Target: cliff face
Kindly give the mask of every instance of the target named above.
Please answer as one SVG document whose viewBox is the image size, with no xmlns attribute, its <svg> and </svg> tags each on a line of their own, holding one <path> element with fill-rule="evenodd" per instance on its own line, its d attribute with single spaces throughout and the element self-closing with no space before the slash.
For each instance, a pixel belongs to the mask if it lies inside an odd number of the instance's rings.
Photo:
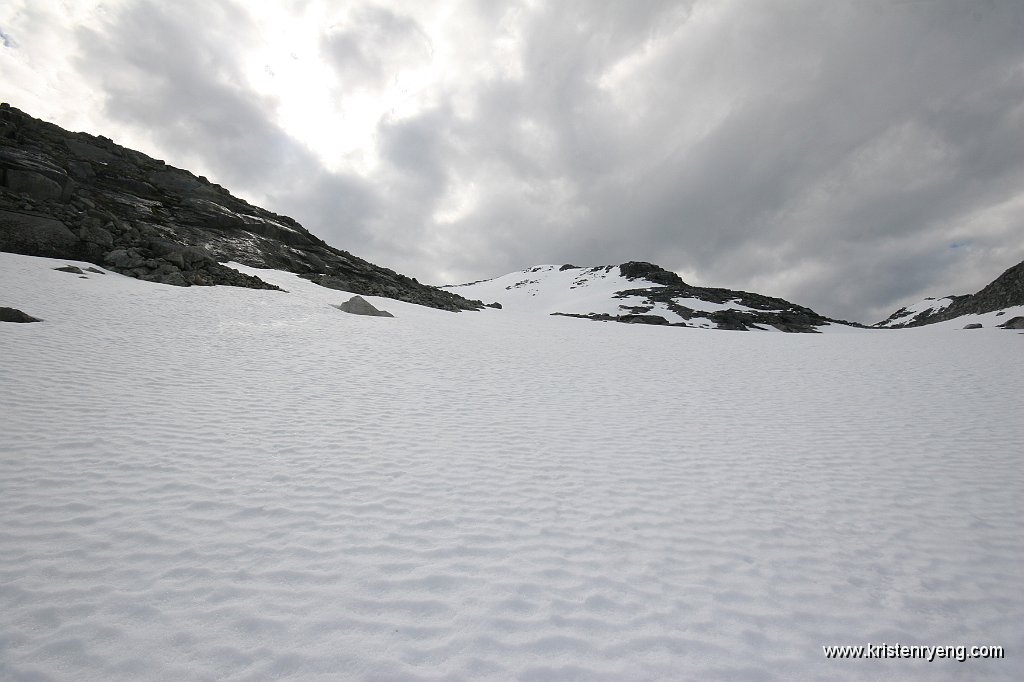
<svg viewBox="0 0 1024 682">
<path fill-rule="evenodd" d="M 85 260 L 139 279 L 181 286 L 220 284 L 272 289 L 257 277 L 242 274 L 220 263 L 231 260 L 255 267 L 292 271 L 324 286 L 367 295 L 376 295 L 453 311 L 479 309 L 481 303 L 426 285 L 326 244 L 289 217 L 278 215 L 245 202 L 207 179 L 119 145 L 107 138 L 66 131 L 4 104 L 0 106 L 0 250 L 33 255 Z"/>
</svg>

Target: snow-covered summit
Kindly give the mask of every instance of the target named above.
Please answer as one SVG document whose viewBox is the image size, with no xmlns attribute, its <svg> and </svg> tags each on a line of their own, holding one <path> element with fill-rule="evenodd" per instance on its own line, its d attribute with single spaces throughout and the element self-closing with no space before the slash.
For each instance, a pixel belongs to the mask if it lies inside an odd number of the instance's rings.
<svg viewBox="0 0 1024 682">
<path fill-rule="evenodd" d="M 630 262 L 619 265 L 580 267 L 569 265 L 540 265 L 487 280 L 444 287 L 467 298 L 497 302 L 505 309 L 517 312 L 577 316 L 600 320 L 719 329 L 811 332 L 835 323 L 809 309 L 778 298 L 747 292 L 688 285 L 676 274 L 649 263 Z"/>
</svg>

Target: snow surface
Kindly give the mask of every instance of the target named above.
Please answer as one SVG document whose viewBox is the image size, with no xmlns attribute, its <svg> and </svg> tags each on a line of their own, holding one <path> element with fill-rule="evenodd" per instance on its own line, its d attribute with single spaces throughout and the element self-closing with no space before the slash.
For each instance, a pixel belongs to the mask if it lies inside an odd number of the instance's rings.
<svg viewBox="0 0 1024 682">
<path fill-rule="evenodd" d="M 349 298 L 286 273 L 258 272 L 291 293 L 221 287 L 175 288 L 109 274 L 80 277 L 51 270 L 66 262 L 0 253 L 0 301 L 46 321 L 0 325 L 0 680 L 875 680 L 1024 679 L 1024 504 L 1023 335 L 1008 330 L 933 327 L 820 334 L 761 334 L 620 324 L 492 310 L 454 314 L 367 296 L 396 319 L 350 316 L 329 306 Z M 1005 660 L 826 660 L 822 645 L 882 643 L 1004 645 Z"/>
<path fill-rule="evenodd" d="M 617 266 L 563 269 L 556 265 L 540 265 L 529 269 L 476 283 L 444 287 L 454 293 L 486 302 L 499 301 L 504 308 L 517 312 L 524 311 L 548 314 L 555 312 L 575 314 L 599 313 L 618 314 L 624 312 L 623 307 L 640 304 L 642 298 L 636 296 L 625 299 L 613 299 L 614 294 L 620 291 L 654 285 L 640 281 L 631 281 L 621 276 Z"/>
</svg>

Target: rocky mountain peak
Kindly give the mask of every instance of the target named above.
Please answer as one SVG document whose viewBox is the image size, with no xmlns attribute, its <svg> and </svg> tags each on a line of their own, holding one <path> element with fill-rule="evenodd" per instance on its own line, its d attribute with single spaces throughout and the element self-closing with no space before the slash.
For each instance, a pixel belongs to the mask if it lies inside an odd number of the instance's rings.
<svg viewBox="0 0 1024 682">
<path fill-rule="evenodd" d="M 255 276 L 245 275 L 221 264 L 229 260 L 258 268 L 274 268 L 294 272 L 324 286 L 359 294 L 381 296 L 452 311 L 480 309 L 482 304 L 416 281 L 324 243 L 294 220 L 252 205 L 205 178 L 122 146 L 105 137 L 71 132 L 33 117 L 5 103 L 0 106 L 0 251 L 87 261 L 139 279 L 181 286 L 218 284 L 275 289 Z"/>
<path fill-rule="evenodd" d="M 827 318 L 809 309 L 778 298 L 750 292 L 688 285 L 676 274 L 652 263 L 632 261 L 616 266 L 539 265 L 491 279 L 446 287 L 471 297 L 495 301 L 506 310 L 585 318 L 597 321 L 743 331 L 750 330 L 776 330 L 788 332 L 817 332 L 834 324 L 852 324 Z"/>
</svg>

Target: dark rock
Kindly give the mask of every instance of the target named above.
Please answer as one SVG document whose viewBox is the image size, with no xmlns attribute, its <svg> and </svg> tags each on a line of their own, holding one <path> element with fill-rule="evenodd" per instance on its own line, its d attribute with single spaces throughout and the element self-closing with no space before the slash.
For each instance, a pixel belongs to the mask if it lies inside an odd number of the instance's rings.
<svg viewBox="0 0 1024 682">
<path fill-rule="evenodd" d="M 64 144 L 75 158 L 93 162 L 103 165 L 119 164 L 121 160 L 118 156 L 83 138 L 88 137 L 83 135 L 81 138 L 77 137 L 71 137 L 64 140 Z"/>
<path fill-rule="evenodd" d="M 998 326 L 1005 329 L 1024 329 L 1024 316 L 1018 316 L 1010 319 Z"/>
<path fill-rule="evenodd" d="M 47 216 L 19 211 L 4 210 L 0 207 L 0 250 L 21 254 L 80 260 L 79 256 L 85 253 L 79 240 L 62 221 Z"/>
<path fill-rule="evenodd" d="M 631 261 L 620 265 L 619 267 L 621 275 L 629 280 L 644 279 L 653 283 L 670 286 L 687 286 L 676 273 L 668 271 L 652 263 Z"/>
<path fill-rule="evenodd" d="M 669 325 L 669 321 L 660 315 L 644 314 L 629 314 L 619 316 L 618 321 L 631 324 L 636 324 Z"/>
<path fill-rule="evenodd" d="M 983 325 L 979 323 L 971 323 L 964 326 L 963 329 L 980 329 L 984 326 Z"/>
<path fill-rule="evenodd" d="M 389 312 L 377 309 L 371 304 L 360 296 L 356 295 L 351 298 L 346 302 L 336 306 L 340 310 L 352 314 L 385 317 L 395 317 Z"/>
<path fill-rule="evenodd" d="M 148 174 L 147 179 L 153 185 L 166 192 L 184 195 L 188 195 L 201 192 L 204 187 L 204 183 L 190 173 L 173 170 L 158 170 Z"/>
<path fill-rule="evenodd" d="M 496 309 L 502 309 L 503 305 L 498 302 L 492 302 L 494 303 L 486 304 L 485 307 Z"/>
<path fill-rule="evenodd" d="M 176 286 L 188 287 L 190 283 L 181 272 L 171 272 L 169 273 L 162 273 L 155 281 L 165 284 Z"/>
<path fill-rule="evenodd" d="M 63 169 L 60 163 L 37 148 L 2 145 L 0 151 L 0 183 L 11 192 L 28 196 L 38 201 L 67 201 L 75 188 L 75 184 Z"/>
<path fill-rule="evenodd" d="M 163 259 L 167 262 L 175 265 L 179 270 L 187 268 L 186 267 L 184 256 L 181 251 L 168 253 L 163 256 Z"/>
<path fill-rule="evenodd" d="M 103 228 L 90 225 L 84 227 L 79 231 L 79 235 L 82 240 L 96 245 L 105 250 L 110 249 L 114 243 L 113 235 L 107 230 Z"/>
<path fill-rule="evenodd" d="M 82 269 L 76 266 L 68 265 L 66 266 L 54 268 L 54 270 L 64 272 L 82 275 L 84 273 Z"/>
<path fill-rule="evenodd" d="M 133 247 L 128 249 L 117 249 L 107 253 L 104 258 L 105 263 L 116 270 L 123 271 L 134 270 L 143 266 L 145 261 L 137 247 Z"/>
<path fill-rule="evenodd" d="M 13 192 L 27 194 L 35 199 L 59 201 L 64 193 L 61 185 L 39 173 L 32 171 L 16 169 L 7 169 L 5 186 Z"/>
<path fill-rule="evenodd" d="M 572 269 L 579 269 L 578 266 L 573 265 L 569 264 L 563 264 L 559 269 L 559 271 L 564 271 Z"/>
<path fill-rule="evenodd" d="M 89 267 L 85 269 L 85 270 L 92 273 L 104 275 L 107 273 L 104 271 L 94 267 Z"/>
<path fill-rule="evenodd" d="M 30 316 L 18 309 L 7 307 L 0 307 L 0 322 L 24 323 L 41 322 L 41 319 Z"/>
<path fill-rule="evenodd" d="M 75 180 L 87 182 L 92 180 L 97 176 L 92 166 L 88 161 L 70 160 L 67 165 L 69 175 Z"/>
</svg>

